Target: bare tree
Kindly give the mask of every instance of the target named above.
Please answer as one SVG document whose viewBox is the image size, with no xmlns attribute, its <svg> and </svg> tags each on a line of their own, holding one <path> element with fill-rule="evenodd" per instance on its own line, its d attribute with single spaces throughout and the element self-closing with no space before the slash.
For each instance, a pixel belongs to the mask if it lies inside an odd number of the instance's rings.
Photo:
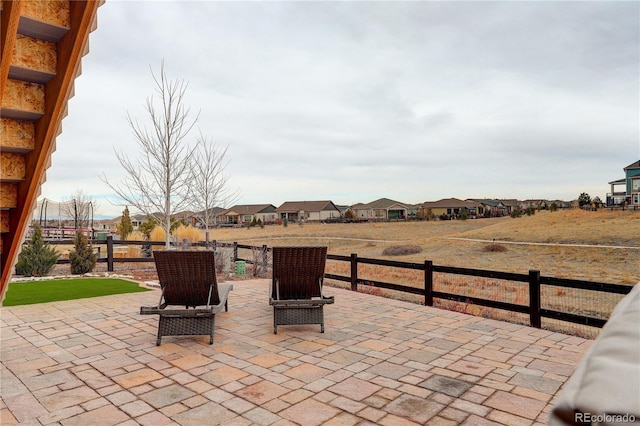
<svg viewBox="0 0 640 426">
<path fill-rule="evenodd" d="M 107 176 L 103 176 L 103 180 L 124 202 L 151 218 L 164 229 L 166 237 L 166 248 L 170 247 L 170 233 L 175 213 L 185 209 L 190 201 L 190 185 L 189 181 L 193 151 L 184 140 L 197 121 L 199 113 L 194 119 L 190 119 L 190 108 L 185 107 L 184 100 L 187 84 L 184 80 L 168 80 L 162 62 L 159 77 L 151 71 L 156 87 L 155 91 L 158 96 L 158 101 L 152 96 L 147 98 L 145 108 L 151 123 L 151 131 L 141 125 L 128 114 L 128 121 L 138 146 L 140 156 L 134 163 L 124 151 L 116 152 L 116 156 L 128 175 L 120 185 L 109 183 Z"/>
<path fill-rule="evenodd" d="M 228 176 L 225 171 L 228 164 L 226 157 L 228 145 L 224 148 L 218 147 L 212 139 L 211 141 L 201 134 L 198 138 L 196 154 L 193 158 L 192 174 L 190 181 L 192 192 L 192 208 L 197 211 L 203 211 L 203 216 L 199 219 L 205 228 L 207 243 L 209 227 L 214 223 L 215 219 L 214 207 L 223 207 L 235 201 L 238 195 L 238 191 L 231 191 L 228 185 Z"/>
<path fill-rule="evenodd" d="M 84 193 L 81 189 L 77 189 L 71 196 L 70 200 L 60 204 L 61 214 L 66 217 L 73 218 L 76 229 L 83 229 L 92 227 L 92 223 L 95 209 L 97 208 L 97 203 L 90 197 Z"/>
</svg>

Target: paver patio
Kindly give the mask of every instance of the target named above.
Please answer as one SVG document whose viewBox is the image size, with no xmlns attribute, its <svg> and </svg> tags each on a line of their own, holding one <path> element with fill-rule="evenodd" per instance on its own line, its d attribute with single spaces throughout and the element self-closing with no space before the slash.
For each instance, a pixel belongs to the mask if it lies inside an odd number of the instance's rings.
<svg viewBox="0 0 640 426">
<path fill-rule="evenodd" d="M 274 336 L 267 280 L 235 281 L 228 312 L 217 315 L 214 345 L 209 345 L 207 336 L 165 337 L 161 346 L 156 346 L 157 317 L 139 316 L 139 306 L 157 304 L 158 291 L 0 309 L 1 377 L 0 417 L 2 425 L 23 424 L 100 425 L 291 425 L 366 425 L 545 424 L 555 396 L 593 341 L 585 339 L 329 287 L 325 292 L 336 297 L 336 303 L 325 308 L 326 333 L 320 333 L 320 326 L 282 326 Z"/>
</svg>

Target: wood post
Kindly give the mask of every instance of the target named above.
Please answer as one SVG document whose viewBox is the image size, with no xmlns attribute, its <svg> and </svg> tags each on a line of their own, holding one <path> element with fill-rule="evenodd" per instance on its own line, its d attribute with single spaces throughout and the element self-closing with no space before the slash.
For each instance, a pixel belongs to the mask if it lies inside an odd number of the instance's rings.
<svg viewBox="0 0 640 426">
<path fill-rule="evenodd" d="M 108 237 L 107 235 L 107 268 L 108 272 L 114 272 L 114 251 L 113 236 L 109 235 Z"/>
<path fill-rule="evenodd" d="M 425 300 L 424 302 L 425 306 L 433 306 L 433 262 L 425 259 L 424 266 L 424 292 Z"/>
<path fill-rule="evenodd" d="M 350 261 L 351 265 L 351 275 L 350 273 L 351 281 L 351 290 L 353 291 L 357 291 L 358 275 L 358 271 L 357 254 L 353 253 L 352 252 Z"/>
<path fill-rule="evenodd" d="M 529 294 L 530 316 L 530 323 L 532 327 L 541 328 L 541 306 L 540 283 L 540 271 L 536 270 L 529 270 Z"/>
</svg>

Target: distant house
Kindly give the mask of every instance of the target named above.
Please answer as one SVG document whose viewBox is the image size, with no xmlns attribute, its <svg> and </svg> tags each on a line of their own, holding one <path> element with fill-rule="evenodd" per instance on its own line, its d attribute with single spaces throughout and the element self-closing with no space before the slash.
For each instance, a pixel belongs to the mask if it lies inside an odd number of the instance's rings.
<svg viewBox="0 0 640 426">
<path fill-rule="evenodd" d="M 121 221 L 121 216 L 116 218 L 99 220 L 93 228 L 97 231 L 106 231 L 115 233 L 117 231 L 117 227 Z"/>
<path fill-rule="evenodd" d="M 352 210 L 358 219 L 371 220 L 371 219 L 384 220 L 406 220 L 409 216 L 410 212 L 414 212 L 417 210 L 415 206 L 405 204 L 386 198 L 382 198 L 366 204 L 360 203 L 352 206 Z"/>
<path fill-rule="evenodd" d="M 224 211 L 220 215 L 220 224 L 245 224 L 260 220 L 262 223 L 267 224 L 275 222 L 277 216 L 276 207 L 271 204 L 256 204 L 254 205 L 236 205 Z"/>
<path fill-rule="evenodd" d="M 477 209 L 477 214 L 480 216 L 490 216 L 495 217 L 504 216 L 510 213 L 509 207 L 502 202 L 501 200 L 497 199 L 467 199 L 467 201 L 475 202 L 481 205 Z"/>
<path fill-rule="evenodd" d="M 174 219 L 179 221 L 182 220 L 186 225 L 195 226 L 198 222 L 197 214 L 195 212 L 191 211 L 182 211 L 173 215 Z"/>
<path fill-rule="evenodd" d="M 507 214 L 511 214 L 519 205 L 519 200 L 515 199 L 500 199 L 501 203 L 507 208 Z"/>
<path fill-rule="evenodd" d="M 322 221 L 326 220 L 337 219 L 341 217 L 341 210 L 331 201 L 325 200 L 319 201 L 287 201 L 277 208 L 278 218 L 282 220 L 286 219 L 288 222 L 311 221 Z"/>
<path fill-rule="evenodd" d="M 550 205 L 551 204 L 548 200 L 540 199 L 529 199 L 521 201 L 519 205 L 521 209 L 525 210 L 529 208 L 538 209 L 547 209 Z"/>
<path fill-rule="evenodd" d="M 219 224 L 220 216 L 226 209 L 219 207 L 214 207 L 209 209 L 208 210 L 208 218 L 209 224 L 208 222 L 209 227 L 213 227 Z M 193 218 L 195 223 L 194 226 L 201 228 L 205 228 L 205 210 L 198 212 L 193 214 Z"/>
<path fill-rule="evenodd" d="M 474 216 L 483 215 L 484 212 L 482 204 L 474 201 L 461 200 L 456 198 L 447 198 L 436 201 L 426 202 L 421 205 L 420 210 L 420 215 L 423 217 L 438 217 L 442 216 L 453 217 L 459 217 L 466 209 L 468 216 Z"/>
<path fill-rule="evenodd" d="M 611 188 L 611 192 L 607 194 L 607 206 L 610 206 L 622 204 L 626 201 L 627 205 L 640 206 L 640 160 L 631 164 L 623 169 L 625 173 L 625 178 L 620 179 L 609 182 Z M 615 191 L 616 187 L 620 187 L 624 188 L 624 191 Z"/>
</svg>

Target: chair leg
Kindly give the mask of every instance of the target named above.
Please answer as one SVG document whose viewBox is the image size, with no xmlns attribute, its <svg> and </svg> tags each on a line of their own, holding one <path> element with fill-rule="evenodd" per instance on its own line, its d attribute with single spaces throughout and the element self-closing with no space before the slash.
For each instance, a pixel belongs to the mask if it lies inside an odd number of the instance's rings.
<svg viewBox="0 0 640 426">
<path fill-rule="evenodd" d="M 321 333 L 324 333 L 324 323 L 322 323 L 321 326 Z"/>
<path fill-rule="evenodd" d="M 160 346 L 161 342 L 161 337 L 162 336 L 158 335 L 156 343 L 156 346 Z"/>
</svg>

